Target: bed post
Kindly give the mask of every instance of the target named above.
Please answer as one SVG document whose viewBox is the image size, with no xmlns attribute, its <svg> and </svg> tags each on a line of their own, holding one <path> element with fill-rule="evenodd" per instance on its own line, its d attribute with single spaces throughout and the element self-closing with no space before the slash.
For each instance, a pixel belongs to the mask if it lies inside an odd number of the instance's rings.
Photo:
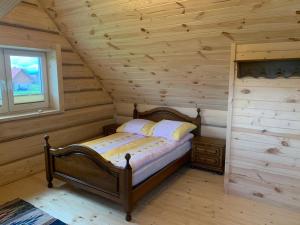
<svg viewBox="0 0 300 225">
<path fill-rule="evenodd" d="M 200 112 L 201 112 L 200 108 L 197 108 L 197 113 L 196 122 L 198 126 L 197 131 L 198 136 L 201 136 L 201 117 Z"/>
<path fill-rule="evenodd" d="M 52 188 L 53 186 L 52 181 L 53 179 L 51 167 L 52 167 L 52 162 L 50 153 L 50 149 L 51 147 L 49 143 L 49 136 L 47 135 L 46 134 L 44 138 L 45 142 L 44 146 L 45 156 L 45 165 L 46 173 L 46 177 L 48 184 L 48 188 Z"/>
<path fill-rule="evenodd" d="M 125 196 L 124 207 L 126 214 L 126 221 L 131 221 L 132 201 L 132 169 L 129 162 L 131 156 L 128 152 L 125 156 L 126 161 L 125 172 Z"/>
<path fill-rule="evenodd" d="M 133 119 L 137 119 L 138 117 L 137 103 L 134 103 L 134 108 L 133 115 Z"/>
</svg>

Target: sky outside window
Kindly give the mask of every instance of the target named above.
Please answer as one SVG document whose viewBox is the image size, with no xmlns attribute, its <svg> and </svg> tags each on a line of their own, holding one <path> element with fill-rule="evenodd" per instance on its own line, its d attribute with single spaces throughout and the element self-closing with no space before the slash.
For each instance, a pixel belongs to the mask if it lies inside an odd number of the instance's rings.
<svg viewBox="0 0 300 225">
<path fill-rule="evenodd" d="M 40 101 L 44 101 L 43 90 L 42 70 L 41 66 L 40 57 L 34 56 L 16 56 L 10 55 L 11 71 L 13 92 L 15 103 L 22 103 Z"/>
</svg>

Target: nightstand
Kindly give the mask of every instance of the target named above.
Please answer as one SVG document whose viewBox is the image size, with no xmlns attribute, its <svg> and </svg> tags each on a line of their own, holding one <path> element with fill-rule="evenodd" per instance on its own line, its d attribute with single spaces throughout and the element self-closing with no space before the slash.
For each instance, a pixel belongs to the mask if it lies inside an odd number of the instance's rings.
<svg viewBox="0 0 300 225">
<path fill-rule="evenodd" d="M 103 135 L 106 136 L 116 133 L 117 128 L 121 125 L 119 124 L 111 124 L 103 126 Z"/>
<path fill-rule="evenodd" d="M 191 164 L 193 168 L 199 168 L 216 172 L 219 174 L 224 174 L 225 154 L 225 146 L 226 141 L 222 139 L 213 138 L 198 136 L 200 137 L 197 137 L 193 138 L 192 145 L 192 151 Z"/>
</svg>

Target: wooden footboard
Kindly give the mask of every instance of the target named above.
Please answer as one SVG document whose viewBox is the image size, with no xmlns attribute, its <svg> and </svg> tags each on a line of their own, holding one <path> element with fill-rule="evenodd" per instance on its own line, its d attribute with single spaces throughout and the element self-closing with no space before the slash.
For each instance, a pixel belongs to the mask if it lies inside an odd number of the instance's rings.
<svg viewBox="0 0 300 225">
<path fill-rule="evenodd" d="M 72 145 L 62 148 L 52 148 L 49 143 L 49 136 L 45 136 L 45 145 L 44 147 L 45 151 L 46 173 L 49 188 L 53 186 L 52 181 L 54 177 L 67 182 L 75 186 L 112 200 L 123 205 L 126 212 L 129 217 L 132 206 L 131 202 L 132 190 L 132 170 L 129 162 L 130 158 L 130 153 L 125 156 L 127 163 L 124 169 L 115 166 L 93 150 L 85 146 L 79 145 Z"/>
<path fill-rule="evenodd" d="M 48 187 L 52 188 L 52 181 L 54 177 L 72 184 L 80 188 L 112 200 L 122 205 L 126 213 L 126 220 L 130 222 L 132 208 L 137 201 L 154 188 L 183 165 L 189 162 L 190 156 L 190 152 L 170 163 L 162 169 L 146 179 L 136 186 L 132 187 L 132 169 L 130 165 L 130 154 L 126 154 L 125 158 L 127 162 L 125 168 L 120 168 L 115 166 L 106 160 L 100 155 L 93 150 L 83 145 L 71 145 L 64 148 L 51 148 L 49 141 L 49 137 L 45 135 L 45 151 L 46 173 L 48 183 Z M 157 122 L 164 119 L 189 122 L 195 124 L 198 128 L 193 132 L 198 137 L 201 133 L 201 122 L 200 109 L 197 109 L 197 117 L 192 118 L 181 113 L 173 109 L 160 107 L 152 110 L 141 113 L 137 109 L 137 105 L 135 104 L 133 115 L 134 118 L 149 119 Z"/>
</svg>

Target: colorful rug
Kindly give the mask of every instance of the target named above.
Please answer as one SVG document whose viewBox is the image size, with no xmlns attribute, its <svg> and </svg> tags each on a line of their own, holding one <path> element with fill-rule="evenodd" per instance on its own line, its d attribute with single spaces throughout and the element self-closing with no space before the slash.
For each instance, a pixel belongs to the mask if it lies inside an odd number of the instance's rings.
<svg viewBox="0 0 300 225">
<path fill-rule="evenodd" d="M 66 225 L 66 224 L 35 207 L 31 204 L 21 199 L 17 199 L 0 206 L 0 224 L 3 225 Z"/>
</svg>

